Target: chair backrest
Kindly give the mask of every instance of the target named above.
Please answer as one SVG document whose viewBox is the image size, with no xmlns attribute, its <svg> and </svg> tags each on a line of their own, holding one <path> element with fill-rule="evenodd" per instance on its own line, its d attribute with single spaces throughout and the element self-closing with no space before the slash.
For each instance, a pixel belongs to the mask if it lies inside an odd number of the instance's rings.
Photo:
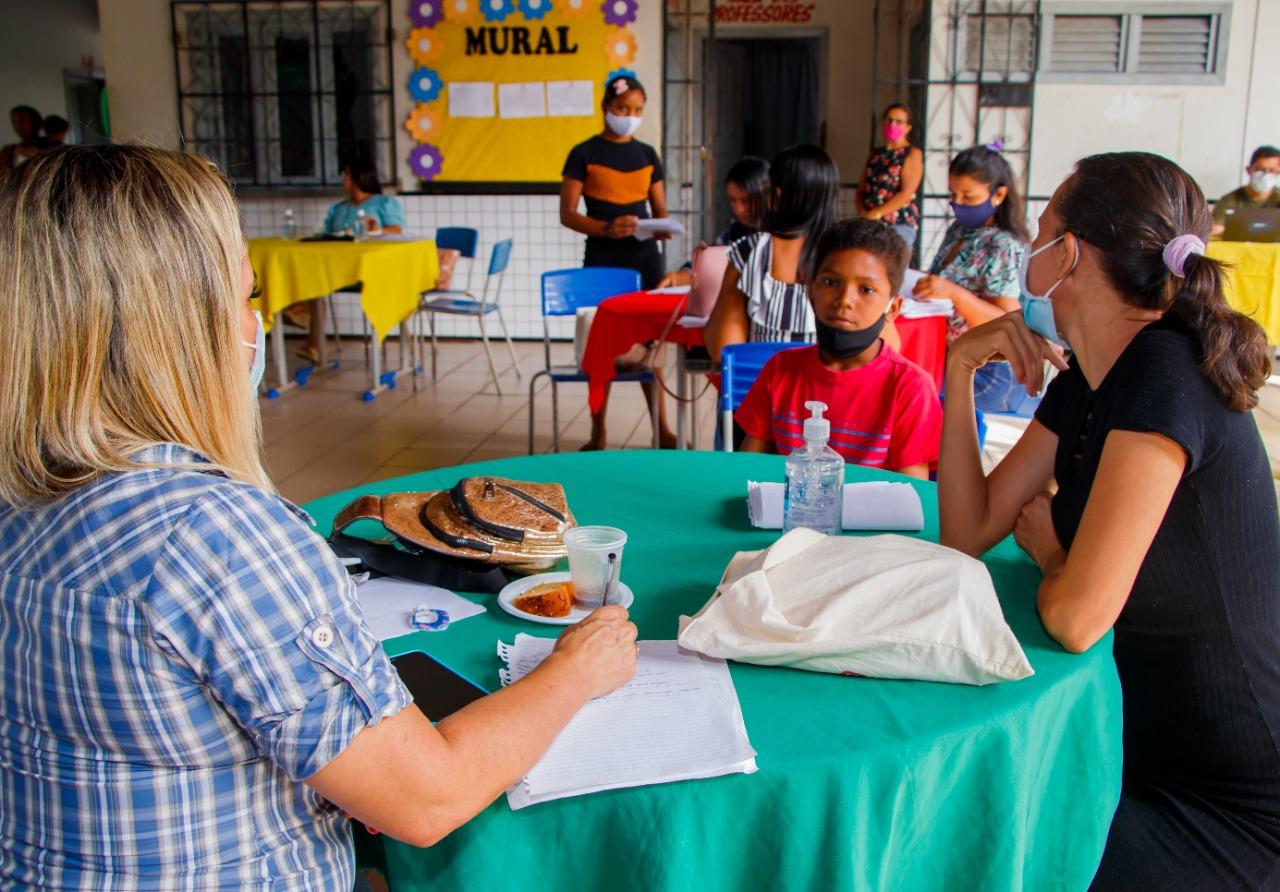
<svg viewBox="0 0 1280 892">
<path fill-rule="evenodd" d="M 723 348 L 721 360 L 722 387 L 721 394 L 721 411 L 733 412 L 739 407 L 768 360 L 777 353 L 786 349 L 803 348 L 810 345 L 789 342 L 754 342 L 728 345 Z"/>
<path fill-rule="evenodd" d="M 508 265 L 513 245 L 513 239 L 508 238 L 498 242 L 493 247 L 488 272 L 488 276 L 493 276 L 505 271 Z"/>
<path fill-rule="evenodd" d="M 693 270 L 695 284 L 692 288 L 685 313 L 690 316 L 707 318 L 714 308 L 719 296 L 723 279 L 728 265 L 728 248 L 724 246 L 708 246 L 699 253 L 694 263 Z"/>
<path fill-rule="evenodd" d="M 461 227 L 441 227 L 437 229 L 435 241 L 438 248 L 446 248 L 458 250 L 462 257 L 476 259 L 478 247 L 478 232 L 475 228 Z"/>
<path fill-rule="evenodd" d="M 542 276 L 542 312 L 544 317 L 574 315 L 579 308 L 594 307 L 609 297 L 641 290 L 641 278 L 638 272 L 630 269 L 606 267 L 586 267 L 545 272 Z"/>
</svg>

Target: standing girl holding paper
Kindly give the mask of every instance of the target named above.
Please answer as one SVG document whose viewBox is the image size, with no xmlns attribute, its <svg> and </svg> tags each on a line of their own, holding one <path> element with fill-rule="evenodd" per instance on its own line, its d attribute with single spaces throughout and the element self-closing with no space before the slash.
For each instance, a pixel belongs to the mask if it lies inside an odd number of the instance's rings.
<svg viewBox="0 0 1280 892">
<path fill-rule="evenodd" d="M 662 233 L 645 242 L 635 238 L 639 219 L 667 217 L 663 165 L 655 148 L 634 138 L 642 119 L 646 98 L 644 87 L 630 76 L 620 76 L 608 81 L 602 106 L 605 127 L 601 133 L 574 147 L 567 157 L 562 173 L 560 220 L 562 225 L 587 236 L 583 265 L 587 267 L 621 267 L 639 271 L 644 289 L 654 288 L 664 274 L 664 261 L 655 241 L 669 237 Z M 579 213 L 579 201 L 585 198 L 586 214 Z"/>
</svg>

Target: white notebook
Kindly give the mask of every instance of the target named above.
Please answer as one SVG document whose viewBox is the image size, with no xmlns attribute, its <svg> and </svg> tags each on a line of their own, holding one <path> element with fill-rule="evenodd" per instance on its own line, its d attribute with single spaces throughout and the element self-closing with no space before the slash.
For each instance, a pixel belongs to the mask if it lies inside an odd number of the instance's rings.
<svg viewBox="0 0 1280 892">
<path fill-rule="evenodd" d="M 753 773 L 758 769 L 726 661 L 706 658 L 679 649 L 676 641 L 641 641 L 636 675 L 614 693 L 588 702 L 557 737 L 541 760 L 506 793 L 513 811 L 537 803 L 599 791 L 738 773 Z M 551 652 L 555 640 L 519 634 L 511 646 L 499 641 L 498 654 L 508 665 L 499 675 L 504 686 L 524 677 Z"/>
</svg>

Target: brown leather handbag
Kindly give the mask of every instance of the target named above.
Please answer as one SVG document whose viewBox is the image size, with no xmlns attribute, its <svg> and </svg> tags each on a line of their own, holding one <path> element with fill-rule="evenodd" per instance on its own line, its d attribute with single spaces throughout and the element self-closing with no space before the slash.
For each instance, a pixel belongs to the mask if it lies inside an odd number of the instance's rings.
<svg viewBox="0 0 1280 892">
<path fill-rule="evenodd" d="M 436 553 L 526 573 L 545 571 L 566 555 L 564 532 L 576 525 L 562 485 L 523 482 L 497 477 L 471 477 L 460 480 L 452 489 L 434 492 L 411 492 L 362 496 L 347 506 L 335 518 L 334 533 L 339 533 L 356 520 L 369 519 L 379 521 L 387 530 L 405 542 Z"/>
</svg>

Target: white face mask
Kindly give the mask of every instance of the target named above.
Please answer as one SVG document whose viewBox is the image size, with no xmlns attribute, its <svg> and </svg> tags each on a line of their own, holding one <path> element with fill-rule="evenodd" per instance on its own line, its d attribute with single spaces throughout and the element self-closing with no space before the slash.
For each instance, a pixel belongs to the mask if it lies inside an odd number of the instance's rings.
<svg viewBox="0 0 1280 892">
<path fill-rule="evenodd" d="M 639 129 L 642 120 L 641 116 L 622 115 L 606 112 L 605 116 L 606 124 L 612 132 L 621 137 L 630 137 Z"/>
<path fill-rule="evenodd" d="M 1258 170 L 1251 173 L 1249 180 L 1250 187 L 1254 193 L 1260 194 L 1269 192 L 1280 184 L 1280 173 L 1262 170 Z"/>
<path fill-rule="evenodd" d="M 255 399 L 265 373 L 265 330 L 262 317 L 260 312 L 254 311 L 256 322 L 255 342 L 241 341 L 245 347 L 254 349 L 254 355 L 249 374 L 251 386 L 251 393 Z"/>
</svg>

